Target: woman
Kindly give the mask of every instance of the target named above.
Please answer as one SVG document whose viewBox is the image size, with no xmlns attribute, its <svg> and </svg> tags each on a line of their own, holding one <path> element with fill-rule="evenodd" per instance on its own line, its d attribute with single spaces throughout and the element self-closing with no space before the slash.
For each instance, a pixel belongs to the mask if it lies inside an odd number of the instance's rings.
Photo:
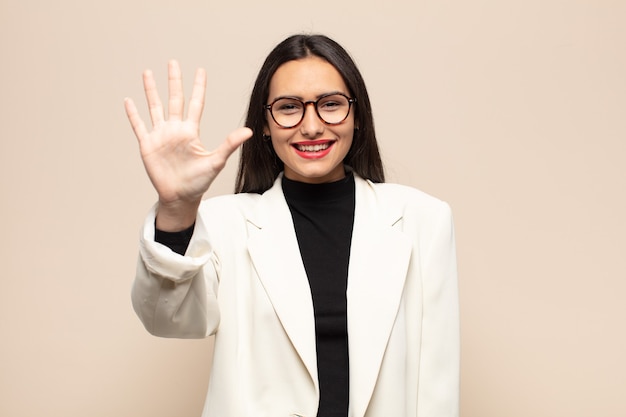
<svg viewBox="0 0 626 417">
<path fill-rule="evenodd" d="M 125 108 L 140 145 L 143 162 L 160 199 L 146 220 L 140 242 L 140 257 L 132 295 L 135 310 L 149 332 L 162 337 L 199 338 L 215 334 L 215 351 L 203 417 L 271 416 L 431 417 L 458 416 L 459 332 L 455 248 L 449 205 L 412 188 L 386 183 L 375 137 L 369 99 L 361 75 L 346 51 L 333 40 L 321 35 L 295 35 L 283 41 L 269 54 L 258 76 L 250 100 L 246 128 L 236 129 L 216 151 L 206 152 L 197 136 L 206 80 L 205 72 L 198 69 L 186 119 L 184 116 L 180 70 L 176 61 L 169 64 L 169 115 L 166 120 L 151 72 L 144 73 L 144 83 L 153 129 L 148 131 L 130 99 Z M 243 143 L 235 194 L 201 201 L 202 196 L 232 153 Z"/>
</svg>

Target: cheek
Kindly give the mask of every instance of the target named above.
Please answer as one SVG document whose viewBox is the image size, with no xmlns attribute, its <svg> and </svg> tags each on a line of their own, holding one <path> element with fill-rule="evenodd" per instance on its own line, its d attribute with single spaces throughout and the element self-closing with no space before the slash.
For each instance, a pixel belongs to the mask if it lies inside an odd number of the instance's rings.
<svg viewBox="0 0 626 417">
<path fill-rule="evenodd" d="M 273 148 L 275 153 L 278 155 L 281 160 L 286 156 L 288 152 L 289 144 L 287 138 L 285 138 L 284 132 L 278 131 L 276 129 L 270 130 L 271 136 L 271 144 Z"/>
<path fill-rule="evenodd" d="M 351 116 L 342 127 L 343 127 L 344 136 L 353 139 L 353 138 L 355 134 L 356 123 L 355 122 L 354 117 Z"/>
<path fill-rule="evenodd" d="M 271 126 L 267 128 L 268 133 L 267 134 L 271 137 L 271 141 L 274 146 L 284 146 L 292 134 L 290 132 L 283 129 L 277 128 L 275 126 Z"/>
<path fill-rule="evenodd" d="M 264 130 L 267 135 L 272 137 L 273 142 L 275 137 L 278 140 L 283 139 L 290 136 L 291 135 L 290 130 L 282 129 L 277 126 L 272 122 L 274 121 L 270 121 L 265 125 Z"/>
<path fill-rule="evenodd" d="M 350 124 L 342 127 L 344 128 L 340 130 L 342 131 L 336 132 L 342 137 L 343 137 L 344 141 L 351 142 L 354 140 L 355 133 L 353 124 Z"/>
</svg>

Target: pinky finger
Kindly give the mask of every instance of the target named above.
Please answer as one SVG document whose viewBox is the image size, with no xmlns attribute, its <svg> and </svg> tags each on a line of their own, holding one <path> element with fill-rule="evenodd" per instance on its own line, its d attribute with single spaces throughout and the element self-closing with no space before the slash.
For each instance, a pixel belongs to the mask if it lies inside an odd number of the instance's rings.
<svg viewBox="0 0 626 417">
<path fill-rule="evenodd" d="M 127 98 L 124 100 L 125 110 L 128 118 L 130 122 L 132 128 L 138 141 L 141 142 L 148 133 L 145 125 L 143 121 L 139 115 L 137 108 L 132 99 Z"/>
</svg>

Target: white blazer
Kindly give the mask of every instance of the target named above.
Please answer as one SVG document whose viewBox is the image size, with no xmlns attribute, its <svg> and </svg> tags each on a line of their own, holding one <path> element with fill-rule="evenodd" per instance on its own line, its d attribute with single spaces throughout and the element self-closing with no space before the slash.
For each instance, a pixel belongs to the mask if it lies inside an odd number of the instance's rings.
<svg viewBox="0 0 626 417">
<path fill-rule="evenodd" d="M 199 338 L 215 334 L 215 346 L 209 386 L 203 417 L 316 417 L 319 394 L 317 375 L 314 316 L 310 289 L 301 258 L 290 212 L 283 195 L 280 176 L 271 189 L 263 194 L 235 194 L 204 200 L 200 208 L 193 236 L 185 256 L 181 256 L 154 241 L 155 209 L 148 216 L 141 235 L 139 262 L 132 292 L 134 309 L 148 331 L 158 337 Z M 449 205 L 412 188 L 393 184 L 374 184 L 355 175 L 356 201 L 347 290 L 350 378 L 349 417 L 457 417 L 459 410 L 459 327 L 458 292 L 453 226 Z"/>
</svg>

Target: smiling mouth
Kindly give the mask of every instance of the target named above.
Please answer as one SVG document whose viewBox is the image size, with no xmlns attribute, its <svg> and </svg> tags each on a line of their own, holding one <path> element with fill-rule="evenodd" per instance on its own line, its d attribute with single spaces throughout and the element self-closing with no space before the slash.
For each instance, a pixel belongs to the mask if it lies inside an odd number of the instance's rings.
<svg viewBox="0 0 626 417">
<path fill-rule="evenodd" d="M 299 151 L 304 152 L 319 152 L 327 149 L 334 143 L 332 142 L 325 142 L 323 143 L 310 145 L 296 144 L 292 145 Z"/>
</svg>

